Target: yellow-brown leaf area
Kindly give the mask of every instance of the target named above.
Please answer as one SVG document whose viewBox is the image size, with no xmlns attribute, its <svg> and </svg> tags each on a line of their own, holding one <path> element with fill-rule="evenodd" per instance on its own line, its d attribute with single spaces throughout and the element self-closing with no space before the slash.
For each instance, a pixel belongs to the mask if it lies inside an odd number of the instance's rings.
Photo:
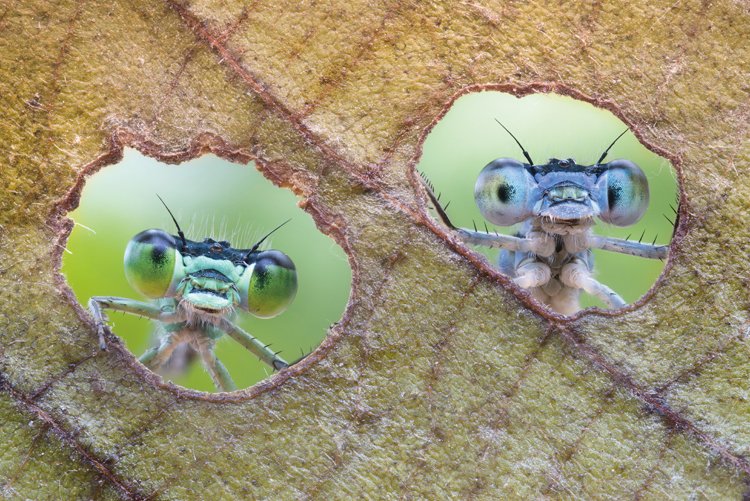
<svg viewBox="0 0 750 501">
<path fill-rule="evenodd" d="M 0 4 L 0 128 L 3 189 L 0 193 L 0 416 L 2 493 L 22 497 L 319 497 L 406 496 L 423 497 L 739 497 L 746 489 L 748 467 L 747 285 L 750 104 L 746 63 L 750 58 L 750 16 L 741 2 L 534 3 L 530 2 L 332 2 L 321 4 L 226 0 L 131 2 L 25 2 Z M 264 175 L 305 197 L 303 205 L 351 256 L 355 286 L 348 310 L 322 347 L 301 363 L 248 390 L 231 395 L 208 397 L 167 385 L 141 367 L 114 337 L 100 353 L 88 318 L 70 299 L 56 273 L 67 227 L 59 215 L 76 202 L 81 176 L 117 159 L 126 145 L 173 163 L 209 151 L 237 161 L 257 160 Z M 426 129 L 458 93 L 489 87 L 519 93 L 555 90 L 605 106 L 621 116 L 641 139 L 677 162 L 682 178 L 681 222 L 665 276 L 644 301 L 620 313 L 588 313 L 568 321 L 544 311 L 426 216 L 423 197 L 409 173 Z"/>
</svg>

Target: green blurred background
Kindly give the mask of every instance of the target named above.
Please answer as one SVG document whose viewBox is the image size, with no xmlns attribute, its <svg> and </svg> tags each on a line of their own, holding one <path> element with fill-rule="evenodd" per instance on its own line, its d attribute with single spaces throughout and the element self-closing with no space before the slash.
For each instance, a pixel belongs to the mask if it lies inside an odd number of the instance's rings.
<svg viewBox="0 0 750 501">
<path fill-rule="evenodd" d="M 520 98 L 501 92 L 488 91 L 468 94 L 458 99 L 446 115 L 428 135 L 417 169 L 426 173 L 440 194 L 443 205 L 450 200 L 448 214 L 455 225 L 471 228 L 473 219 L 479 228 L 484 228 L 484 221 L 473 199 L 474 184 L 481 169 L 492 160 L 501 157 L 511 157 L 525 162 L 521 150 L 513 140 L 494 120 L 499 119 L 519 140 L 536 164 L 543 164 L 550 158 L 573 158 L 579 164 L 593 164 L 610 143 L 627 127 L 623 122 L 609 112 L 581 101 L 555 94 L 535 94 Z M 631 227 L 620 228 L 599 222 L 594 231 L 598 234 L 624 238 L 630 235 L 637 240 L 645 229 L 644 241 L 651 242 L 658 235 L 657 243 L 668 244 L 672 234 L 672 226 L 665 216 L 675 220 L 670 204 L 676 208 L 677 186 L 675 174 L 669 161 L 646 149 L 631 133 L 627 133 L 611 149 L 605 161 L 623 158 L 631 160 L 642 168 L 648 179 L 651 197 L 649 209 L 641 220 Z M 663 269 L 664 262 L 595 250 L 595 274 L 598 279 L 611 287 L 630 303 L 642 296 L 653 284 Z M 495 265 L 498 250 L 475 247 Z M 603 307 L 603 303 L 583 293 L 581 305 Z M 490 228 L 507 234 L 516 231 L 515 227 L 495 227 L 488 224 Z"/>
<path fill-rule="evenodd" d="M 208 237 L 230 241 L 235 247 L 248 248 L 261 237 L 287 219 L 292 220 L 270 237 L 264 247 L 279 249 L 291 257 L 297 267 L 299 290 L 296 298 L 287 311 L 272 319 L 259 319 L 242 312 L 237 318 L 241 326 L 276 350 L 288 361 L 295 360 L 320 344 L 330 325 L 341 317 L 350 292 L 351 272 L 345 253 L 334 241 L 320 232 L 309 215 L 297 207 L 297 199 L 291 191 L 276 187 L 256 170 L 253 164 L 245 166 L 231 163 L 210 155 L 176 166 L 160 163 L 133 150 L 127 150 L 122 162 L 104 169 L 87 180 L 79 207 L 68 215 L 77 223 L 67 243 L 68 253 L 64 253 L 62 270 L 81 304 L 85 305 L 92 295 L 108 295 L 143 299 L 124 279 L 123 254 L 128 241 L 140 231 L 151 228 L 161 228 L 172 234 L 176 233 L 173 222 L 157 198 L 157 192 L 170 207 L 189 239 L 198 240 Z M 217 355 L 224 362 L 239 388 L 249 386 L 271 374 L 264 364 L 227 336 L 217 342 Z M 136 356 L 140 356 L 151 344 L 151 321 L 115 312 L 108 312 L 112 329 Z M 186 375 L 172 379 L 179 385 L 203 391 L 216 391 L 213 384 L 197 359 Z"/>
<path fill-rule="evenodd" d="M 293 220 L 272 236 L 266 248 L 276 248 L 288 254 L 298 267 L 299 295 L 287 311 L 274 319 L 259 319 L 240 313 L 239 323 L 256 337 L 271 345 L 290 361 L 315 348 L 326 335 L 327 328 L 341 317 L 351 288 L 351 272 L 343 249 L 317 230 L 310 216 L 296 206 L 297 199 L 290 191 L 273 186 L 252 165 L 241 166 L 210 155 L 176 166 L 163 164 L 129 149 L 121 163 L 104 169 L 87 180 L 79 208 L 68 215 L 76 222 L 63 257 L 63 272 L 80 302 L 85 305 L 92 295 L 110 295 L 142 299 L 125 280 L 122 261 L 126 242 L 143 229 L 160 228 L 175 234 L 174 225 L 156 196 L 157 192 L 167 202 L 189 239 L 200 240 L 208 236 L 246 248 L 286 219 Z M 538 164 L 552 157 L 573 158 L 579 163 L 591 164 L 626 126 L 612 114 L 587 103 L 552 94 L 536 94 L 521 98 L 498 92 L 481 92 L 462 96 L 427 137 L 417 170 L 424 171 L 450 204 L 449 213 L 455 224 L 471 228 L 473 219 L 483 229 L 483 219 L 473 200 L 473 187 L 479 171 L 493 159 L 505 156 L 523 160 L 520 149 L 493 119 L 498 118 L 514 133 Z M 644 241 L 668 242 L 673 230 L 664 215 L 674 218 L 669 204 L 675 204 L 677 190 L 675 175 L 668 161 L 645 149 L 632 134 L 624 135 L 606 159 L 627 158 L 638 164 L 646 172 L 651 190 L 651 204 L 644 218 L 629 229 L 597 224 L 596 233 L 637 239 L 645 229 Z M 632 303 L 654 283 L 665 263 L 595 250 L 596 276 Z M 267 377 L 269 369 L 233 341 L 225 337 L 218 343 L 217 353 L 241 389 Z M 137 357 L 150 346 L 152 327 L 150 321 L 110 311 L 110 325 Z M 173 382 L 197 390 L 216 391 L 198 362 Z M 495 264 L 497 251 L 476 248 Z M 594 299 L 583 294 L 581 304 L 602 306 Z M 508 233 L 515 229 L 490 227 Z"/>
</svg>

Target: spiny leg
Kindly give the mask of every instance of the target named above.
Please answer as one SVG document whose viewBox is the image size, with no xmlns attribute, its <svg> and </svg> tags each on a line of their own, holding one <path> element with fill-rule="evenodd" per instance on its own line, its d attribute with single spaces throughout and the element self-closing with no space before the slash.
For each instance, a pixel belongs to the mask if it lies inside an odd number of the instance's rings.
<svg viewBox="0 0 750 501">
<path fill-rule="evenodd" d="M 594 248 L 652 259 L 665 259 L 668 255 L 669 245 L 657 245 L 633 241 L 595 235 L 589 235 L 588 240 L 589 248 Z"/>
<path fill-rule="evenodd" d="M 104 331 L 106 322 L 106 318 L 102 310 L 105 308 L 132 314 L 150 319 L 168 322 L 179 320 L 179 315 L 172 311 L 165 311 L 158 305 L 151 303 L 147 303 L 126 298 L 107 296 L 95 296 L 90 299 L 88 305 L 96 324 L 100 348 L 105 351 L 106 345 L 104 335 Z"/>
<path fill-rule="evenodd" d="M 215 358 L 216 362 L 216 369 L 219 376 L 221 378 L 224 380 L 225 391 L 232 391 L 237 388 L 228 371 L 222 362 L 217 358 Z"/>
<path fill-rule="evenodd" d="M 213 381 L 217 389 L 221 391 L 232 391 L 237 389 L 235 384 L 226 368 L 216 356 L 213 350 L 213 345 L 204 345 L 199 346 L 199 351 L 204 367 Z"/>
<path fill-rule="evenodd" d="M 585 263 L 578 259 L 563 266 L 560 276 L 561 282 L 565 285 L 572 288 L 581 289 L 603 301 L 609 308 L 617 308 L 625 306 L 626 302 L 615 292 L 610 288 L 594 279 L 591 275 L 590 271 Z"/>
<path fill-rule="evenodd" d="M 215 326 L 227 334 L 236 341 L 255 355 L 259 357 L 262 361 L 276 370 L 280 370 L 290 365 L 255 337 L 248 333 L 238 326 L 226 319 L 221 319 Z"/>
<path fill-rule="evenodd" d="M 430 184 L 427 181 L 424 185 L 428 195 L 439 217 L 448 228 L 455 231 L 464 242 L 471 244 L 520 252 L 531 252 L 544 257 L 550 257 L 555 251 L 555 239 L 544 232 L 534 232 L 526 237 L 521 237 L 485 232 L 456 227 L 451 221 L 444 209 L 435 195 Z"/>
<path fill-rule="evenodd" d="M 493 234 L 462 228 L 455 228 L 455 230 L 464 242 L 475 245 L 479 245 L 491 248 L 499 248 L 519 252 L 532 252 L 540 256 L 547 257 L 551 256 L 555 251 L 555 241 L 553 237 L 546 233 L 540 232 L 533 232 L 526 237 L 518 237 L 501 234 Z"/>
</svg>

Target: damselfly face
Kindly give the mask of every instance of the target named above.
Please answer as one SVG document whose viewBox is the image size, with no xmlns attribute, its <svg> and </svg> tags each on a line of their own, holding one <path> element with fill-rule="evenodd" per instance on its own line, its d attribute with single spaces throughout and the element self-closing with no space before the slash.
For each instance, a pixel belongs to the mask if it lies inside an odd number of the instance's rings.
<svg viewBox="0 0 750 501">
<path fill-rule="evenodd" d="M 295 266 L 288 256 L 277 250 L 235 249 L 227 241 L 218 241 L 208 238 L 201 242 L 192 241 L 171 235 L 162 230 L 152 229 L 141 232 L 130 241 L 126 249 L 124 261 L 126 276 L 132 287 L 150 298 L 174 297 L 182 309 L 209 315 L 224 315 L 239 307 L 259 317 L 266 318 L 272 317 L 284 311 L 292 301 L 297 292 L 297 278 Z"/>
<path fill-rule="evenodd" d="M 597 217 L 605 222 L 619 226 L 627 226 L 635 223 L 642 217 L 648 207 L 649 193 L 646 176 L 638 166 L 627 160 L 616 160 L 607 163 L 588 166 L 577 165 L 573 159 L 562 160 L 552 159 L 545 165 L 525 164 L 513 159 L 500 158 L 487 165 L 481 172 L 476 183 L 474 193 L 476 202 L 483 216 L 493 224 L 508 226 L 533 218 L 538 219 L 546 232 L 557 234 L 570 234 L 584 231 L 591 227 Z"/>
<path fill-rule="evenodd" d="M 104 334 L 104 308 L 130 313 L 157 321 L 159 325 L 159 341 L 142 355 L 139 360 L 156 371 L 168 365 L 177 349 L 184 345 L 200 356 L 204 366 L 219 390 L 228 391 L 236 388 L 231 376 L 214 352 L 215 341 L 225 333 L 274 369 L 282 369 L 290 365 L 265 344 L 232 322 L 234 312 L 238 307 L 258 317 L 267 318 L 275 316 L 284 311 L 295 297 L 297 290 L 297 276 L 295 266 L 289 257 L 277 250 L 259 250 L 261 243 L 286 222 L 279 226 L 262 238 L 251 249 L 234 249 L 229 242 L 207 238 L 200 242 L 188 240 L 167 207 L 179 233 L 173 236 L 160 229 L 146 230 L 133 237 L 126 247 L 124 259 L 125 275 L 132 287 L 155 301 L 150 303 L 120 297 L 96 296 L 90 299 L 89 306 L 97 324 L 101 348 L 106 349 Z"/>
<path fill-rule="evenodd" d="M 498 267 L 519 286 L 530 291 L 534 297 L 559 313 L 570 314 L 579 310 L 578 297 L 581 290 L 598 298 L 609 307 L 621 307 L 626 303 L 617 293 L 594 278 L 592 249 L 601 249 L 660 260 L 667 256 L 668 246 L 598 236 L 591 231 L 596 219 L 618 226 L 630 226 L 642 218 L 649 204 L 649 190 L 646 176 L 634 162 L 623 159 L 602 163 L 609 150 L 626 131 L 619 135 L 593 165 L 579 165 L 572 159 L 550 159 L 548 163 L 537 165 L 516 138 L 498 121 L 519 145 L 528 163 L 508 158 L 500 158 L 493 161 L 480 172 L 474 191 L 475 200 L 483 216 L 493 224 L 507 226 L 523 223 L 516 235 L 491 234 L 487 228 L 484 232 L 454 226 L 432 190 L 432 184 L 427 183 L 428 194 L 442 220 L 467 243 L 499 248 Z"/>
</svg>

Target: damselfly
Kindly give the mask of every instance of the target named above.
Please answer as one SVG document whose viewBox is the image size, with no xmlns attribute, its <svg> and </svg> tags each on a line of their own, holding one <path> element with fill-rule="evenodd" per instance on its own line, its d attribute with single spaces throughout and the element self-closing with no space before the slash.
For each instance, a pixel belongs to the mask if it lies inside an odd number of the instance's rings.
<svg viewBox="0 0 750 501">
<path fill-rule="evenodd" d="M 623 307 L 626 303 L 614 290 L 594 278 L 592 249 L 600 249 L 652 259 L 666 259 L 669 246 L 596 235 L 591 231 L 596 219 L 618 226 L 629 226 L 640 220 L 649 205 L 649 189 L 647 179 L 641 168 L 631 161 L 623 159 L 602 163 L 612 147 L 627 131 L 623 132 L 610 144 L 594 165 L 579 165 L 572 159 L 551 159 L 545 164 L 536 164 L 515 136 L 502 123 L 498 122 L 519 146 L 528 164 L 509 158 L 499 158 L 489 163 L 480 173 L 474 188 L 475 200 L 484 218 L 495 225 L 508 226 L 521 223 L 519 231 L 513 236 L 455 227 L 451 222 L 429 182 L 425 183 L 429 197 L 442 221 L 464 241 L 471 244 L 501 249 L 498 260 L 499 269 L 538 300 L 557 312 L 568 315 L 580 310 L 579 295 L 582 290 L 598 298 L 610 308 Z"/>
<path fill-rule="evenodd" d="M 166 365 L 177 348 L 186 344 L 199 355 L 206 370 L 219 391 L 230 391 L 236 387 L 228 371 L 214 353 L 215 342 L 225 333 L 276 371 L 290 365 L 266 345 L 233 322 L 238 307 L 260 318 L 270 318 L 283 312 L 295 297 L 297 289 L 296 267 L 288 256 L 277 250 L 260 250 L 260 245 L 286 222 L 270 232 L 249 249 L 234 249 L 229 242 L 207 238 L 200 242 L 187 239 L 173 215 L 167 208 L 177 228 L 177 236 L 158 229 L 146 230 L 133 237 L 127 245 L 124 258 L 125 274 L 131 286 L 154 301 L 146 302 L 120 297 L 100 296 L 92 297 L 88 304 L 97 326 L 101 349 L 106 349 L 104 332 L 106 319 L 102 309 L 115 310 L 151 319 L 159 323 L 159 343 L 147 350 L 139 359 L 146 366 L 156 371 Z"/>
</svg>

